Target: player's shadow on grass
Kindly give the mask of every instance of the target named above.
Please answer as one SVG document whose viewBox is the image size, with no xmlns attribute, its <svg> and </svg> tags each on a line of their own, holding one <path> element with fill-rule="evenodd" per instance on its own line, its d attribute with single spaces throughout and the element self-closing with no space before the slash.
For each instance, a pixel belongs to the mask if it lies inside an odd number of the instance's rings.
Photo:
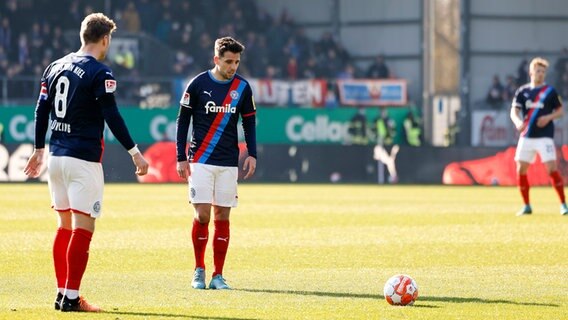
<svg viewBox="0 0 568 320">
<path fill-rule="evenodd" d="M 201 319 L 224 320 L 259 320 L 254 318 L 248 318 L 226 317 L 204 316 L 199 316 L 180 314 L 157 313 L 145 312 L 136 312 L 114 311 L 103 311 L 99 313 L 106 314 L 125 315 L 132 316 L 145 317 L 143 318 L 152 317 L 176 318 L 197 319 Z"/>
<path fill-rule="evenodd" d="M 438 302 L 457 303 L 475 303 L 498 304 L 505 304 L 550 307 L 559 307 L 559 304 L 526 302 L 521 302 L 499 299 L 464 298 L 460 297 L 419 296 L 418 301 Z M 256 289 L 248 289 L 245 288 L 241 289 L 233 289 L 236 290 L 257 293 L 293 294 L 299 295 L 320 296 L 326 297 L 349 298 L 375 299 L 384 300 L 384 296 L 379 294 L 365 294 L 349 293 L 331 292 L 309 291 L 284 290 Z"/>
</svg>

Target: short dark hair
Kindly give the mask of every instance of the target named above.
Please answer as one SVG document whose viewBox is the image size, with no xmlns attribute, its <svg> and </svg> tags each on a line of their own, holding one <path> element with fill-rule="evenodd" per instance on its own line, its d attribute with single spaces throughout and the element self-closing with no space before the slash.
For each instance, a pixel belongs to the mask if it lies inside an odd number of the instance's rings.
<svg viewBox="0 0 568 320">
<path fill-rule="evenodd" d="M 225 52 L 229 51 L 235 53 L 240 53 L 244 52 L 245 46 L 236 40 L 231 37 L 221 37 L 223 38 L 218 38 L 215 42 L 215 55 L 219 57 L 223 56 Z"/>
<path fill-rule="evenodd" d="M 103 14 L 101 13 L 93 13 L 86 16 L 82 22 L 80 31 L 81 41 L 84 44 L 93 43 L 97 42 L 105 36 L 110 34 L 116 30 L 116 26 L 115 22 Z"/>
</svg>

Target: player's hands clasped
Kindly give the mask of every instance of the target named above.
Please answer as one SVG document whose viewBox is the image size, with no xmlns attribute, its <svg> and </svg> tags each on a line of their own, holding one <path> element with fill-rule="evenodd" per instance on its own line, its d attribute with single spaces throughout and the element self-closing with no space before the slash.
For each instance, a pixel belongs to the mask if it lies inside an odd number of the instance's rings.
<svg viewBox="0 0 568 320">
<path fill-rule="evenodd" d="M 243 166 L 243 170 L 247 172 L 246 173 L 244 177 L 244 179 L 247 179 L 253 176 L 255 172 L 256 168 L 256 158 L 249 156 L 245 159 Z"/>
<path fill-rule="evenodd" d="M 184 180 L 187 180 L 191 172 L 188 161 L 186 159 L 185 161 L 181 161 L 177 162 L 176 166 L 176 170 L 178 174 L 179 177 Z"/>
<path fill-rule="evenodd" d="M 24 173 L 29 177 L 33 178 L 37 178 L 39 175 L 41 171 L 43 162 L 44 153 L 44 149 L 35 149 L 33 153 L 28 160 L 24 169 Z"/>
<path fill-rule="evenodd" d="M 132 159 L 136 167 L 136 171 L 135 174 L 139 176 L 143 176 L 143 175 L 147 174 L 149 165 L 148 164 L 148 163 L 140 152 L 138 152 L 132 156 Z"/>
</svg>

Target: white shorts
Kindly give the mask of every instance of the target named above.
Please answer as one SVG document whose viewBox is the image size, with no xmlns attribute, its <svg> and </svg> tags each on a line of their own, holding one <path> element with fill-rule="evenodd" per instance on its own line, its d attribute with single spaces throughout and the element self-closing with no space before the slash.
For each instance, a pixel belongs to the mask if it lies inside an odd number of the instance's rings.
<svg viewBox="0 0 568 320">
<path fill-rule="evenodd" d="M 553 139 L 545 137 L 539 138 L 527 138 L 521 137 L 518 142 L 515 155 L 515 161 L 520 161 L 529 163 L 533 163 L 535 161 L 537 152 L 540 156 L 541 160 L 543 163 L 557 160 L 556 159 L 556 151 Z"/>
<path fill-rule="evenodd" d="M 63 211 L 72 210 L 72 211 L 89 215 L 93 218 L 97 218 L 101 215 L 102 209 L 102 201 L 104 182 L 104 178 L 102 164 L 97 162 L 91 162 L 71 157 L 49 156 L 48 161 L 48 182 L 51 198 L 53 208 L 57 211 Z"/>
<path fill-rule="evenodd" d="M 189 188 L 189 198 L 192 204 L 207 203 L 224 207 L 237 207 L 238 201 L 237 189 L 238 167 L 231 167 L 217 166 L 198 163 L 190 163 L 191 174 L 188 180 Z"/>
</svg>

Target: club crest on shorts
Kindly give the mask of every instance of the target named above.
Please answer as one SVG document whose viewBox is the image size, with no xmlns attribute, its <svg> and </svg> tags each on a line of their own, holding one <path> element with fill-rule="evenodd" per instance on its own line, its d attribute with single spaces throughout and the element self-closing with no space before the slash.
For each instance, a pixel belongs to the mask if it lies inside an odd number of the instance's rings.
<svg viewBox="0 0 568 320">
<path fill-rule="evenodd" d="M 95 213 L 99 213 L 100 212 L 101 206 L 100 201 L 96 201 L 93 206 L 93 209 Z"/>
<path fill-rule="evenodd" d="M 190 189 L 190 194 L 191 198 L 195 198 L 196 192 L 197 191 L 193 188 Z"/>
<path fill-rule="evenodd" d="M 230 97 L 234 100 L 238 99 L 239 95 L 239 94 L 236 90 L 232 90 L 230 93 Z"/>
</svg>

